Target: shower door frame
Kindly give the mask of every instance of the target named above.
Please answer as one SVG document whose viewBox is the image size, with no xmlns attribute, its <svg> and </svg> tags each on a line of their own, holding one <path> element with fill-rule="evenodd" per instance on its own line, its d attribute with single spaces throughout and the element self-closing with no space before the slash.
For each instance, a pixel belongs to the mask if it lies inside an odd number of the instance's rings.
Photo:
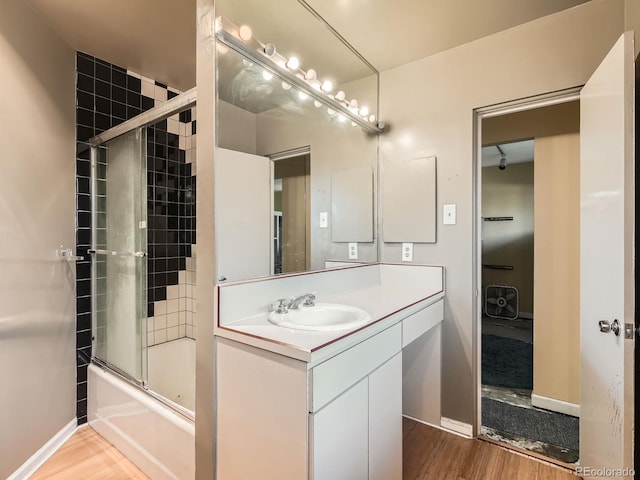
<svg viewBox="0 0 640 480">
<path fill-rule="evenodd" d="M 136 351 L 133 355 L 135 365 L 128 371 L 124 365 L 117 366 L 112 355 L 108 353 L 111 349 L 110 340 L 106 337 L 104 344 L 107 350 L 103 355 L 98 355 L 99 336 L 98 313 L 98 255 L 104 255 L 107 270 L 104 274 L 107 292 L 110 290 L 108 286 L 109 256 L 114 260 L 130 257 L 135 261 L 139 259 L 146 262 L 147 248 L 146 230 L 142 233 L 143 238 L 139 239 L 134 235 L 135 247 L 110 247 L 122 251 L 102 250 L 98 248 L 98 214 L 106 215 L 109 210 L 108 202 L 107 185 L 104 194 L 105 201 L 104 212 L 98 212 L 98 180 L 107 180 L 109 158 L 106 154 L 109 142 L 119 140 L 130 134 L 135 134 L 138 158 L 134 158 L 138 163 L 135 170 L 144 170 L 133 186 L 134 189 L 140 188 L 139 199 L 134 191 L 134 203 L 141 198 L 141 203 L 134 208 L 134 223 L 144 221 L 144 225 L 140 229 L 146 228 L 146 192 L 141 191 L 146 189 L 146 133 L 144 127 L 138 127 L 112 138 L 97 146 L 91 146 L 91 248 L 87 251 L 91 257 L 91 278 L 92 360 L 99 365 L 110 369 L 132 383 L 146 388 L 147 380 L 147 364 L 145 356 L 146 344 L 142 326 L 141 309 L 146 307 L 146 278 L 147 272 L 146 263 L 143 264 L 142 273 L 138 269 L 138 262 L 135 263 L 135 313 L 138 332 L 133 333 L 140 336 L 140 340 L 134 344 Z M 100 149 L 105 155 L 103 159 L 105 167 L 104 179 L 99 178 Z M 111 321 L 106 313 L 109 309 L 108 299 L 104 316 L 107 317 L 104 328 L 109 332 Z M 109 228 L 105 220 L 105 236 L 102 248 L 107 248 Z M 139 297 L 140 291 L 144 292 L 145 298 L 141 302 Z M 129 157 L 115 163 L 124 162 L 126 168 Z M 129 350 L 125 348 L 125 358 Z M 123 358 L 117 358 L 120 364 Z M 138 206 L 140 210 L 136 212 Z"/>
<path fill-rule="evenodd" d="M 124 122 L 89 139 L 91 168 L 91 221 L 92 229 L 91 250 L 95 253 L 92 255 L 91 270 L 92 353 L 92 361 L 113 371 L 130 382 L 143 388 L 150 393 L 147 386 L 146 378 L 140 379 L 100 358 L 95 356 L 95 342 L 97 327 L 97 277 L 95 273 L 96 249 L 97 207 L 97 178 L 96 171 L 99 153 L 99 149 L 103 147 L 105 143 L 134 131 L 143 129 L 183 111 L 195 106 L 197 94 L 195 87 L 160 105 L 150 109 Z M 142 333 L 146 334 L 146 329 Z"/>
</svg>

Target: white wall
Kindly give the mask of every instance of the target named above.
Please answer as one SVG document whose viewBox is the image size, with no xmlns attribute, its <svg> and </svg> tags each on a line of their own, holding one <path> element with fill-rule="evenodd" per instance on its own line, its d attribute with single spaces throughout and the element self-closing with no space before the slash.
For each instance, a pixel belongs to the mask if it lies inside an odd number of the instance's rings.
<svg viewBox="0 0 640 480">
<path fill-rule="evenodd" d="M 6 478 L 20 466 L 75 417 L 75 266 L 56 258 L 56 250 L 62 245 L 71 249 L 75 244 L 74 228 L 75 196 L 74 114 L 75 102 L 75 52 L 38 18 L 24 1 L 0 0 L 0 144 L 2 148 L 0 155 L 0 378 L 3 384 L 0 399 L 0 478 Z"/>
<path fill-rule="evenodd" d="M 218 146 L 227 149 L 252 154 L 256 154 L 256 115 L 227 102 L 220 100 L 218 102 Z"/>
<path fill-rule="evenodd" d="M 445 317 L 442 329 L 442 363 L 431 368 L 442 368 L 442 416 L 473 424 L 475 403 L 473 363 L 474 354 L 473 235 L 473 108 L 584 84 L 624 29 L 624 0 L 593 0 L 584 5 L 511 29 L 418 61 L 381 73 L 381 119 L 391 123 L 391 131 L 381 137 L 381 159 L 383 166 L 415 157 L 416 153 L 438 155 L 438 238 L 436 244 L 414 245 L 414 262 L 446 265 L 446 292 Z M 457 226 L 443 226 L 441 207 L 449 203 L 457 204 Z M 400 262 L 400 244 L 386 244 L 381 248 L 383 261 Z M 407 222 L 420 213 L 421 205 L 407 206 Z"/>
<path fill-rule="evenodd" d="M 485 221 L 483 225 L 483 264 L 512 266 L 513 270 L 483 268 L 483 291 L 490 284 L 506 284 L 516 287 L 519 292 L 519 312 L 533 315 L 534 282 L 534 161 L 521 163 L 509 164 L 505 170 L 500 170 L 495 166 L 482 168 L 482 216 L 487 217 L 511 216 L 514 220 L 497 222 Z"/>
</svg>

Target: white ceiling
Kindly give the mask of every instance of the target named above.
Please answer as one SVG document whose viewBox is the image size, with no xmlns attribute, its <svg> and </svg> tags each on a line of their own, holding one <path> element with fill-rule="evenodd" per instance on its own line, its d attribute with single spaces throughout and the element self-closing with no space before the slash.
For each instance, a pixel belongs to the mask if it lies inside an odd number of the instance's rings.
<svg viewBox="0 0 640 480">
<path fill-rule="evenodd" d="M 505 154 L 507 169 L 510 164 L 522 163 L 534 161 L 534 140 L 527 140 L 513 143 L 500 144 L 499 147 Z M 498 166 L 501 158 L 501 154 L 496 146 L 488 146 L 482 148 L 482 167 L 487 167 Z"/>
<path fill-rule="evenodd" d="M 386 70 L 533 20 L 584 3 L 588 0 L 306 0 L 319 14 L 380 71 Z"/>
<path fill-rule="evenodd" d="M 322 16 L 378 70 L 382 71 L 583 3 L 588 0 L 307 0 L 308 4 Z M 27 0 L 73 48 L 136 71 L 185 91 L 195 84 L 195 0 Z M 317 36 L 302 28 L 292 39 L 291 34 L 302 15 L 309 16 L 296 0 L 218 0 L 217 12 L 224 14 L 261 9 L 253 27 L 269 32 L 279 33 L 289 47 L 318 52 L 314 57 L 323 55 Z M 245 20 L 230 18 L 239 24 Z M 243 8 L 250 4 L 258 7 Z"/>
<path fill-rule="evenodd" d="M 196 0 L 27 0 L 61 36 L 73 48 L 134 71 L 185 91 L 195 85 L 195 43 L 196 39 L 195 24 L 196 15 L 195 10 Z"/>
</svg>

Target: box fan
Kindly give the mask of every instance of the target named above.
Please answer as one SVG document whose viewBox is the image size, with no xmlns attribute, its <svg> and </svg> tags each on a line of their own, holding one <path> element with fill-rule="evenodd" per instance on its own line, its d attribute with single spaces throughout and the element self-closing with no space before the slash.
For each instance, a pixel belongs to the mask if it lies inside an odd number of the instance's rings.
<svg viewBox="0 0 640 480">
<path fill-rule="evenodd" d="M 518 318 L 519 312 L 519 293 L 517 288 L 507 285 L 495 284 L 486 286 L 485 295 L 485 314 L 491 318 L 508 319 L 514 319 Z"/>
</svg>

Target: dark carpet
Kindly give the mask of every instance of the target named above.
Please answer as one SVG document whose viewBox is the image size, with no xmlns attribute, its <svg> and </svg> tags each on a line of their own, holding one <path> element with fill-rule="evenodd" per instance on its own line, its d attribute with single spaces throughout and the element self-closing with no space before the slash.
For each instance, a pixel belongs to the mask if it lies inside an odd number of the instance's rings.
<svg viewBox="0 0 640 480">
<path fill-rule="evenodd" d="M 579 418 L 534 408 L 526 408 L 515 406 L 504 402 L 482 397 L 482 424 L 500 432 L 504 432 L 544 442 L 559 447 L 578 452 L 579 448 Z"/>
<path fill-rule="evenodd" d="M 488 385 L 532 390 L 533 386 L 533 345 L 522 341 L 493 335 L 482 334 L 482 383 Z"/>
<path fill-rule="evenodd" d="M 579 418 L 540 409 L 513 405 L 503 401 L 482 397 L 482 425 L 501 433 L 538 441 L 562 449 L 560 460 L 570 463 L 577 461 L 579 448 Z M 482 384 L 515 389 L 533 390 L 533 345 L 519 340 L 491 335 L 482 334 Z"/>
</svg>

